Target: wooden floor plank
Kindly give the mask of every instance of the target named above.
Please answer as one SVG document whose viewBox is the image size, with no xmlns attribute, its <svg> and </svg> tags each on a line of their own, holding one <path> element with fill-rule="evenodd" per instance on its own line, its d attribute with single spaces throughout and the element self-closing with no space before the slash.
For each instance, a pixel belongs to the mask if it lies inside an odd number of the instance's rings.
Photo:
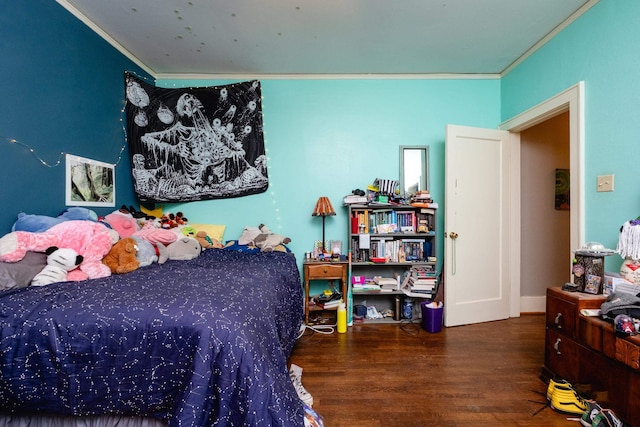
<svg viewBox="0 0 640 427">
<path fill-rule="evenodd" d="M 545 403 L 546 385 L 538 378 L 544 359 L 544 342 L 545 326 L 544 315 L 524 315 L 519 318 L 444 329 L 438 333 L 430 333 L 422 329 L 419 324 L 355 325 L 344 334 L 325 335 L 308 331 L 298 341 L 289 361 L 303 367 L 302 383 L 315 399 L 313 407 L 324 419 L 326 427 L 495 426 L 576 426 L 581 424 L 566 419 L 573 417 L 546 408 L 534 415 Z"/>
</svg>

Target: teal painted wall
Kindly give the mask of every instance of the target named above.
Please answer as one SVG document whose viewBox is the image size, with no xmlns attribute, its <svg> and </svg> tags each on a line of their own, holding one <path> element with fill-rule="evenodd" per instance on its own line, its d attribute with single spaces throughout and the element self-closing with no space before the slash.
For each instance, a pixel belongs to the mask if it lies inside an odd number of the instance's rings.
<svg viewBox="0 0 640 427">
<path fill-rule="evenodd" d="M 399 179 L 399 145 L 428 145 L 430 149 L 430 189 L 435 200 L 444 205 L 444 137 L 446 124 L 463 124 L 473 126 L 495 128 L 499 125 L 499 81 L 495 79 L 453 80 L 262 80 L 263 112 L 270 184 L 267 193 L 235 199 L 206 201 L 164 206 L 165 211 L 182 211 L 193 222 L 223 223 L 227 225 L 225 239 L 237 239 L 244 227 L 266 224 L 274 231 L 292 238 L 290 246 L 301 261 L 303 252 L 312 250 L 314 241 L 322 238 L 322 219 L 310 216 L 319 195 L 329 197 L 338 215 L 326 219 L 326 240 L 342 240 L 346 246 L 347 228 L 347 210 L 342 205 L 342 198 L 356 188 L 364 189 L 377 178 Z M 225 84 L 230 81 L 188 80 L 177 81 L 157 81 L 158 86 L 170 87 L 207 86 Z M 443 242 L 442 218 L 440 214 L 438 256 L 442 259 Z"/>
<path fill-rule="evenodd" d="M 504 121 L 581 81 L 585 81 L 585 203 L 586 213 L 585 236 L 587 241 L 598 241 L 610 248 L 616 248 L 620 226 L 626 221 L 640 215 L 640 178 L 638 174 L 640 158 L 639 142 L 640 126 L 640 27 L 638 23 L 640 4 L 637 0 L 601 0 L 596 5 L 516 68 L 501 79 L 501 116 Z M 615 174 L 615 192 L 596 192 L 596 177 L 605 174 Z M 617 271 L 622 260 L 618 255 L 605 258 L 607 270 Z"/>
<path fill-rule="evenodd" d="M 339 215 L 327 220 L 327 239 L 346 239 L 346 218 L 340 199 L 355 188 L 362 188 L 377 178 L 398 178 L 398 145 L 429 145 L 431 189 L 437 202 L 444 202 L 444 128 L 448 123 L 491 128 L 583 80 L 586 92 L 585 166 L 586 237 L 614 248 L 621 223 L 640 214 L 637 143 L 640 90 L 640 31 L 637 25 L 640 3 L 635 0 L 603 0 L 500 80 L 447 79 L 401 80 L 262 80 L 265 134 L 269 159 L 270 187 L 266 193 L 243 198 L 167 206 L 165 210 L 183 210 L 192 220 L 225 223 L 228 227 L 226 238 L 236 238 L 244 226 L 263 223 L 293 239 L 291 247 L 298 255 L 306 252 L 321 235 L 321 219 L 310 217 L 316 198 L 321 195 L 329 195 Z M 6 102 L 0 120 L 0 180 L 4 183 L 0 198 L 5 214 L 0 219 L 0 230 L 8 231 L 19 211 L 56 216 L 64 207 L 64 167 L 46 168 L 26 148 L 6 142 L 12 137 L 32 147 L 47 163 L 55 163 L 61 151 L 108 162 L 116 162 L 124 141 L 120 120 L 124 100 L 122 74 L 130 69 L 145 77 L 145 73 L 56 3 L 46 0 L 29 1 L 0 3 L 0 50 L 4 64 L 0 69 L 0 94 Z M 126 150 L 116 170 L 117 206 L 134 202 Z M 614 193 L 596 193 L 596 176 L 611 173 L 617 175 Z M 214 80 L 167 81 L 157 83 L 167 87 L 228 83 Z"/>
<path fill-rule="evenodd" d="M 3 101 L 0 117 L 0 205 L 3 213 L 0 217 L 0 236 L 9 231 L 19 212 L 56 216 L 65 209 L 65 165 L 63 152 L 113 164 L 117 163 L 124 140 L 121 110 L 124 105 L 124 70 L 130 70 L 145 75 L 143 71 L 58 4 L 50 0 L 0 1 L 0 96 Z M 135 202 L 128 158 L 126 150 L 116 169 L 116 202 L 123 205 Z M 53 168 L 44 165 L 22 144 L 26 144 L 46 163 L 53 166 L 60 158 L 61 164 Z M 110 212 L 115 208 L 94 208 L 100 216 Z M 8 142 L 17 139 L 21 144 Z"/>
</svg>

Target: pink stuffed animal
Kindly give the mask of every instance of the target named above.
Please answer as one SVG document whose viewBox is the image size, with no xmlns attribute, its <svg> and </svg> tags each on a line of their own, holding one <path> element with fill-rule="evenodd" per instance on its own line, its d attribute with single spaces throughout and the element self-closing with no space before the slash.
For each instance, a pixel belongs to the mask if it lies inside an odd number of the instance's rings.
<svg viewBox="0 0 640 427">
<path fill-rule="evenodd" d="M 108 253 L 112 246 L 111 236 L 105 224 L 84 220 L 70 220 L 55 225 L 44 232 L 35 233 L 22 231 L 12 232 L 0 238 L 0 261 L 9 262 L 16 262 L 22 260 L 27 251 L 38 252 L 45 252 L 51 245 L 75 250 L 78 254 L 83 256 L 83 261 L 78 268 L 68 273 L 67 280 L 72 281 L 78 281 L 93 278 L 106 277 L 112 274 L 110 269 L 102 263 L 103 257 Z"/>
<path fill-rule="evenodd" d="M 119 235 L 123 239 L 131 236 L 141 228 L 138 222 L 130 213 L 117 210 L 105 216 L 104 219 Z"/>
</svg>

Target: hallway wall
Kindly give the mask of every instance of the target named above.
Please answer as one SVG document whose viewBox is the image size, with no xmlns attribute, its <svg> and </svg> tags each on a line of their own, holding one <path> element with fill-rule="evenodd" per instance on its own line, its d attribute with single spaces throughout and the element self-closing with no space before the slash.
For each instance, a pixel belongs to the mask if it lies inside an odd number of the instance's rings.
<svg viewBox="0 0 640 427">
<path fill-rule="evenodd" d="M 570 267 L 571 252 L 570 241 L 570 210 L 555 210 L 555 200 L 556 169 L 569 169 L 569 113 L 566 112 L 521 132 L 521 272 L 521 297 L 545 295 L 547 287 L 560 285 L 571 280 Z"/>
</svg>

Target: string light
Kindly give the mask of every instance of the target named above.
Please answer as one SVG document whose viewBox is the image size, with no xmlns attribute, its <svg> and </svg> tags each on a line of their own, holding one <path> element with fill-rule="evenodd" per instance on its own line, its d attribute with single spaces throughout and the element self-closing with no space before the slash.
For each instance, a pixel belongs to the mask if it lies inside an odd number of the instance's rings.
<svg viewBox="0 0 640 427">
<path fill-rule="evenodd" d="M 67 152 L 61 151 L 55 163 L 51 163 L 44 160 L 36 151 L 33 147 L 25 143 L 14 138 L 11 138 L 0 135 L 0 138 L 11 144 L 19 145 L 25 147 L 44 167 L 54 168 L 60 165 Z M 128 145 L 128 142 L 125 117 L 126 117 L 126 98 L 120 112 L 121 113 L 120 122 L 124 137 L 124 143 L 122 144 L 118 153 L 116 161 L 112 163 L 115 168 L 119 164 Z M 125 74 L 131 74 L 138 78 L 147 81 L 151 81 L 148 78 L 139 76 L 134 72 L 126 71 Z"/>
<path fill-rule="evenodd" d="M 46 161 L 38 154 L 34 148 L 29 145 L 14 138 L 11 138 L 0 135 L 0 138 L 4 140 L 10 144 L 19 145 L 26 148 L 43 166 L 50 168 L 54 168 L 60 166 L 62 160 L 68 153 L 61 151 L 56 161 L 51 163 Z M 123 128 L 125 132 L 125 143 L 121 146 L 116 162 L 112 163 L 114 167 L 118 165 L 122 159 L 122 155 L 126 149 L 127 145 L 126 134 L 126 129 L 123 124 Z M 120 120 L 123 122 L 123 119 Z"/>
<path fill-rule="evenodd" d="M 37 154 L 34 148 L 33 148 L 27 144 L 20 141 L 14 138 L 9 138 L 4 136 L 0 136 L 4 140 L 11 144 L 20 145 L 26 148 L 42 165 L 47 167 L 52 168 L 59 166 L 62 160 L 66 153 L 61 151 L 55 163 L 49 163 Z"/>
<path fill-rule="evenodd" d="M 265 147 L 265 153 L 267 168 L 267 173 L 270 178 L 270 192 L 271 202 L 274 210 L 276 223 L 275 229 L 278 234 L 284 234 L 280 212 L 280 209 L 278 205 L 278 199 L 276 190 L 273 185 L 274 181 L 272 171 L 271 159 L 269 151 L 269 146 L 268 142 L 267 133 L 264 129 L 265 105 L 264 101 L 265 97 L 261 95 L 262 107 L 262 112 L 263 120 L 262 124 L 263 128 L 263 139 Z"/>
</svg>

